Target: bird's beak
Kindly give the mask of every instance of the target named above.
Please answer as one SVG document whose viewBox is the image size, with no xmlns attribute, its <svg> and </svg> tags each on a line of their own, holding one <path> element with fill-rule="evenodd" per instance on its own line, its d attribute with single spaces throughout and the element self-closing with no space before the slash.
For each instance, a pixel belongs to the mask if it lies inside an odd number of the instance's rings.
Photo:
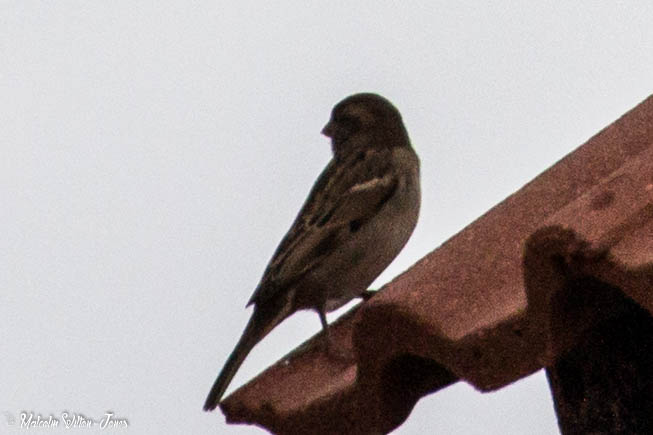
<svg viewBox="0 0 653 435">
<path fill-rule="evenodd" d="M 332 136 L 333 138 L 334 128 L 334 127 L 331 121 L 329 121 L 324 127 L 321 132 L 324 135 L 331 138 Z"/>
</svg>

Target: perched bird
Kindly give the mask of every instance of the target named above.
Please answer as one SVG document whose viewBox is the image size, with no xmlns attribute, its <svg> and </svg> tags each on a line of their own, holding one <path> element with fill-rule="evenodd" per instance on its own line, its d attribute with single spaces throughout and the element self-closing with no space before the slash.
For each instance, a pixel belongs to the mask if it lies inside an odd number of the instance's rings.
<svg viewBox="0 0 653 435">
<path fill-rule="evenodd" d="M 215 382 L 205 402 L 204 410 L 209 411 L 217 407 L 229 383 L 252 348 L 278 324 L 297 310 L 312 309 L 319 314 L 323 329 L 327 331 L 326 313 L 338 308 L 354 298 L 364 296 L 368 287 L 399 253 L 408 240 L 416 224 L 420 205 L 419 160 L 411 145 L 400 114 L 388 100 L 376 94 L 362 93 L 347 97 L 333 108 L 330 120 L 321 132 L 331 139 L 333 157 L 317 180 L 293 224 L 275 252 L 247 306 L 254 305 L 253 313 L 241 337 Z"/>
</svg>

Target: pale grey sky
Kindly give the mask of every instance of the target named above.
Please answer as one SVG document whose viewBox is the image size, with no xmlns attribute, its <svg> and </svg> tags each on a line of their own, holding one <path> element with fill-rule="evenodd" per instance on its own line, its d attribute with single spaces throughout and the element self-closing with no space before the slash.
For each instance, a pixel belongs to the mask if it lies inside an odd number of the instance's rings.
<svg viewBox="0 0 653 435">
<path fill-rule="evenodd" d="M 401 255 L 376 282 L 375 288 L 388 281 L 653 92 L 653 4 L 640 1 L 592 2 L 409 2 L 368 1 L 292 2 L 170 2 L 4 1 L 0 3 L 0 189 L 4 235 L 0 243 L 0 314 L 3 336 L 0 352 L 0 411 L 18 418 L 21 410 L 58 418 L 64 410 L 99 419 L 107 409 L 129 420 L 130 428 L 115 433 L 161 434 L 262 433 L 257 428 L 225 425 L 221 412 L 207 414 L 200 410 L 213 380 L 239 336 L 251 312 L 244 307 L 273 252 L 331 154 L 328 141 L 319 134 L 334 104 L 351 93 L 370 90 L 386 96 L 400 109 L 422 164 L 423 205 L 417 229 Z M 461 383 L 423 399 L 397 434 L 556 434 L 558 430 L 546 381 L 542 371 L 494 394 L 481 394 Z M 314 313 L 299 313 L 285 322 L 256 347 L 234 380 L 232 391 L 321 328 Z"/>
</svg>

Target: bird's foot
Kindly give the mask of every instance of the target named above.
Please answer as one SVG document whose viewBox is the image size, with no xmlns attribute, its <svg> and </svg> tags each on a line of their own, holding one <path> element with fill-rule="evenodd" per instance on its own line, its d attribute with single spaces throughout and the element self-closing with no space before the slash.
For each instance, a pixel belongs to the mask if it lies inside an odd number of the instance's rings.
<svg viewBox="0 0 653 435">
<path fill-rule="evenodd" d="M 323 343 L 325 354 L 330 357 L 339 360 L 349 362 L 354 359 L 353 353 L 350 349 L 346 349 L 339 343 L 337 343 L 330 326 L 328 325 L 325 312 L 322 309 L 317 311 L 323 328 L 324 338 Z"/>
<path fill-rule="evenodd" d="M 352 350 L 342 345 L 342 343 L 337 343 L 332 334 L 327 329 L 325 332 L 326 336 L 324 342 L 324 350 L 326 355 L 330 358 L 342 362 L 346 362 L 348 363 L 355 359 L 354 354 Z"/>
</svg>

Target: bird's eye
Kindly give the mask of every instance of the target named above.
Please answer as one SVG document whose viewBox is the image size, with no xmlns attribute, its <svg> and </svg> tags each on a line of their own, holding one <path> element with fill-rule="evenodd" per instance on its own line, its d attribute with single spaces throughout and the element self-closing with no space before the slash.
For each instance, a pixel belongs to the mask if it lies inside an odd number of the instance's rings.
<svg viewBox="0 0 653 435">
<path fill-rule="evenodd" d="M 344 130 L 351 133 L 352 132 L 357 131 L 360 127 L 360 121 L 357 119 L 350 116 L 342 116 L 337 121 L 343 129 Z"/>
</svg>

